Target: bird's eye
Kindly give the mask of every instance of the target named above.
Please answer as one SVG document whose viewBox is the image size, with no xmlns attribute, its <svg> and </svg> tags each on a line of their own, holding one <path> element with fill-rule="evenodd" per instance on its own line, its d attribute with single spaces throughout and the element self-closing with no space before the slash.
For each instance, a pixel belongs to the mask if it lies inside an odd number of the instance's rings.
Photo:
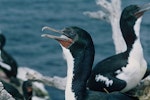
<svg viewBox="0 0 150 100">
<path fill-rule="evenodd" d="M 76 34 L 75 32 L 70 32 L 69 35 L 71 38 L 75 38 Z"/>
<path fill-rule="evenodd" d="M 76 34 L 74 32 L 70 32 L 70 35 L 73 36 Z"/>
<path fill-rule="evenodd" d="M 62 31 L 66 34 L 64 35 L 66 35 L 71 38 L 74 38 L 76 34 L 73 30 L 67 28 Z"/>
</svg>

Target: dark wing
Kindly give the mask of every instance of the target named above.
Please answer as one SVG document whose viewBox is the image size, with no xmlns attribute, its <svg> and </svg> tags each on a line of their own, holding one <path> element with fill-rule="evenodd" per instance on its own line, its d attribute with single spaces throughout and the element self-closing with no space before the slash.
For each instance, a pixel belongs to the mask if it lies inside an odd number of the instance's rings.
<svg viewBox="0 0 150 100">
<path fill-rule="evenodd" d="M 104 88 L 110 92 L 115 91 L 119 91 L 123 89 L 126 85 L 126 82 L 117 78 L 116 79 L 117 72 L 116 72 L 117 70 L 121 71 L 121 68 L 126 66 L 128 64 L 127 60 L 128 62 L 127 54 L 125 53 L 120 53 L 122 54 L 115 55 L 108 58 L 98 63 L 93 69 L 90 77 L 88 81 L 87 86 L 90 88 L 88 89 L 99 91 L 104 91 Z M 96 78 L 96 77 L 100 77 L 101 78 Z"/>
<path fill-rule="evenodd" d="M 127 54 L 126 53 L 123 53 L 115 55 L 103 60 L 96 64 L 97 65 L 93 68 L 92 73 L 99 74 L 99 73 L 102 74 L 113 73 L 118 70 L 119 70 L 123 67 L 124 67 L 128 64 L 127 60 L 128 62 Z"/>
</svg>

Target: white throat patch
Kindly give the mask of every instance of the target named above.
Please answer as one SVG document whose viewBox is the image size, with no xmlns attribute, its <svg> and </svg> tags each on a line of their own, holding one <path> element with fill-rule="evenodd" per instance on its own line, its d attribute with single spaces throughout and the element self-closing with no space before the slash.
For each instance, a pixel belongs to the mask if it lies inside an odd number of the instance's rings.
<svg viewBox="0 0 150 100">
<path fill-rule="evenodd" d="M 65 48 L 61 45 L 63 52 L 64 55 L 67 62 L 67 82 L 65 92 L 65 100 L 76 100 L 75 94 L 72 89 L 72 82 L 74 74 L 73 75 L 74 62 L 74 58 L 73 58 L 71 53 L 70 50 Z"/>
<path fill-rule="evenodd" d="M 140 33 L 140 27 L 142 19 L 142 17 L 138 18 L 140 19 L 137 19 L 136 23 L 135 21 L 134 29 L 136 36 L 139 37 Z"/>
</svg>

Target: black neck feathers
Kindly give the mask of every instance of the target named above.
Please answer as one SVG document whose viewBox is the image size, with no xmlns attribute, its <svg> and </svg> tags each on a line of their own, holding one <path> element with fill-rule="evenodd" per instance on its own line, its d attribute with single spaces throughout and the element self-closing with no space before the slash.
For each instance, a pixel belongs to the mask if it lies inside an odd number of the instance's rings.
<svg viewBox="0 0 150 100">
<path fill-rule="evenodd" d="M 84 97 L 86 93 L 86 84 L 89 77 L 91 73 L 92 66 L 93 64 L 95 51 L 94 47 L 93 42 L 89 34 L 88 35 L 86 39 L 84 35 L 85 34 L 79 34 L 83 36 L 79 36 L 82 37 L 84 37 L 84 39 L 80 38 L 78 38 L 79 40 L 77 41 L 69 48 L 72 55 L 74 59 L 74 65 L 73 74 L 74 74 L 72 82 L 72 89 L 75 94 L 75 95 L 77 99 L 78 100 L 83 100 Z M 80 33 L 82 32 L 81 30 Z"/>
<path fill-rule="evenodd" d="M 123 37 L 126 43 L 128 49 L 132 48 L 132 46 L 137 38 L 134 30 L 135 20 L 134 18 L 132 22 L 129 21 L 129 22 L 125 20 L 121 17 L 120 23 L 120 27 L 122 32 Z"/>
</svg>

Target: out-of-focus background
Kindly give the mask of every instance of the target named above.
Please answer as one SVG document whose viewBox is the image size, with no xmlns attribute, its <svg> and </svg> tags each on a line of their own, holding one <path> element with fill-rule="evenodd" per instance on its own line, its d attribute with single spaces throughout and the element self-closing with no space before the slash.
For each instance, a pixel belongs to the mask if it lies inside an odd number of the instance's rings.
<svg viewBox="0 0 150 100">
<path fill-rule="evenodd" d="M 93 39 L 96 51 L 94 64 L 101 60 L 114 54 L 115 54 L 114 43 L 113 45 L 111 26 L 107 23 L 103 21 L 92 19 L 82 14 L 85 11 L 96 11 L 100 9 L 100 7 L 96 5 L 95 0 L 0 0 L 0 31 L 6 36 L 7 40 L 5 50 L 13 56 L 17 61 L 20 66 L 26 66 L 36 70 L 46 76 L 62 76 L 62 77 L 66 76 L 66 62 L 62 56 L 62 52 L 61 48 L 57 42 L 53 40 L 43 38 L 42 39 L 40 35 L 45 32 L 40 31 L 43 26 L 49 26 L 53 27 L 57 29 L 62 29 L 68 26 L 76 26 L 80 27 L 84 29 L 90 33 Z M 150 62 L 150 22 L 150 12 L 148 12 L 144 15 L 141 30 L 141 40 L 143 45 L 145 57 L 148 62 Z M 52 100 L 60 100 L 64 99 L 64 92 L 54 88 L 50 87 L 46 87 Z M 149 2 L 149 0 L 122 0 L 122 10 L 126 6 L 132 4 L 144 4 Z"/>
</svg>

